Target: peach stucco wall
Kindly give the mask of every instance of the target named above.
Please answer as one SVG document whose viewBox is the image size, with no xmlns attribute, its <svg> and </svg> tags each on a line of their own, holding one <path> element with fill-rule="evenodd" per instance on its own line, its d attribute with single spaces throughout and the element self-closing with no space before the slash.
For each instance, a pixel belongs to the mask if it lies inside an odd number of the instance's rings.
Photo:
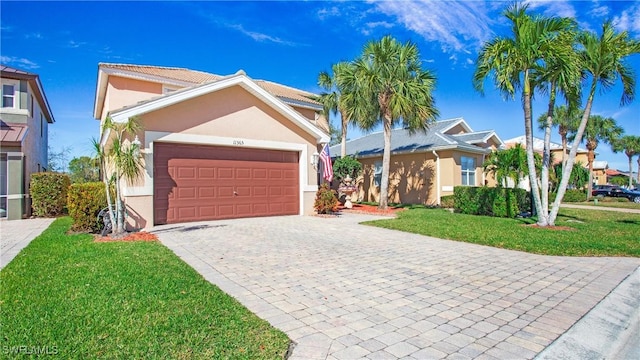
<svg viewBox="0 0 640 360">
<path fill-rule="evenodd" d="M 476 185 L 482 186 L 482 155 L 448 150 L 449 151 L 438 151 L 440 171 L 439 185 L 438 183 L 436 157 L 431 153 L 421 153 L 397 155 L 392 155 L 390 164 L 389 187 L 389 201 L 397 203 L 432 204 L 439 203 L 438 194 L 438 184 L 440 187 L 440 196 L 453 195 L 453 187 L 461 185 L 461 177 L 460 156 L 476 157 Z M 379 187 L 374 185 L 374 173 L 375 163 L 382 161 L 382 157 L 358 159 L 363 165 L 363 174 L 356 181 L 359 190 L 357 200 L 379 202 Z"/>
<path fill-rule="evenodd" d="M 108 80 L 107 87 L 102 115 L 103 119 L 107 116 L 109 111 L 117 110 L 126 106 L 135 105 L 136 103 L 156 97 L 162 94 L 162 84 L 139 80 L 123 78 L 114 76 L 110 76 Z"/>
</svg>

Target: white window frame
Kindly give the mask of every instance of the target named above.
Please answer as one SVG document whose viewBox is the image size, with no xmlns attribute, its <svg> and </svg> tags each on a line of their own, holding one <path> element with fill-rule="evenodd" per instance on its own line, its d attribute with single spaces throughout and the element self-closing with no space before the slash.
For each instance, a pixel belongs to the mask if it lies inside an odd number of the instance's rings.
<svg viewBox="0 0 640 360">
<path fill-rule="evenodd" d="M 382 162 L 383 161 L 379 160 L 374 162 L 374 167 L 373 172 L 374 176 L 373 180 L 374 186 L 379 187 L 381 186 L 382 168 Z"/>
<path fill-rule="evenodd" d="M 9 182 L 8 163 L 9 165 L 8 158 L 8 153 L 1 153 L 0 155 L 5 159 L 4 163 L 0 162 L 0 166 L 4 166 L 4 171 L 5 181 L 5 185 L 0 193 L 0 197 L 3 201 L 5 206 L 5 212 L 0 214 L 0 218 L 6 218 L 8 215 L 8 196 Z"/>
<path fill-rule="evenodd" d="M 5 109 L 13 109 L 17 108 L 16 93 L 17 93 L 16 89 L 19 88 L 16 83 L 12 82 L 3 82 L 1 91 L 2 93 L 2 102 L 1 107 Z M 5 86 L 9 86 L 13 88 L 13 93 L 10 95 L 5 94 Z M 5 102 L 5 98 L 11 98 L 12 100 L 12 106 L 4 106 Z"/>
<path fill-rule="evenodd" d="M 461 172 L 461 186 L 476 186 L 476 158 L 469 156 L 461 156 L 460 160 Z M 464 167 L 470 160 L 472 165 L 470 169 Z"/>
</svg>

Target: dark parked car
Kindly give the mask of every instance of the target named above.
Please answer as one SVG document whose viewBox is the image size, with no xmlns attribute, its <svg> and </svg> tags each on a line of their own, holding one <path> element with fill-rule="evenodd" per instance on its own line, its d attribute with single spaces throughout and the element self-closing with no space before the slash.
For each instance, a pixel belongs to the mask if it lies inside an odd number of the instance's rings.
<svg viewBox="0 0 640 360">
<path fill-rule="evenodd" d="M 640 203 L 640 191 L 633 191 L 622 188 L 618 186 L 608 185 L 598 185 L 593 188 L 592 192 L 592 196 L 600 196 L 619 197 L 623 197 L 628 199 L 628 200 L 636 203 Z"/>
</svg>

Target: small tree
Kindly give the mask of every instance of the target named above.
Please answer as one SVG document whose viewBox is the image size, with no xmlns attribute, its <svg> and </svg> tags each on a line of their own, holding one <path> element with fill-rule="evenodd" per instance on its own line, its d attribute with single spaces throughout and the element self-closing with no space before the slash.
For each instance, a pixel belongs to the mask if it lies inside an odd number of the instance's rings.
<svg viewBox="0 0 640 360">
<path fill-rule="evenodd" d="M 103 180 L 105 185 L 109 210 L 109 214 L 113 227 L 113 235 L 125 232 L 125 209 L 121 185 L 123 179 L 128 184 L 132 184 L 141 174 L 143 167 L 139 146 L 129 139 L 142 130 L 137 117 L 133 117 L 122 123 L 115 122 L 108 116 L 103 123 L 103 136 L 108 136 L 107 143 L 103 146 L 94 139 L 94 146 L 97 153 L 96 155 L 103 171 Z M 109 187 L 112 182 L 115 186 L 116 192 L 115 205 L 110 196 Z"/>
<path fill-rule="evenodd" d="M 628 185 L 631 189 L 633 183 L 632 168 L 632 160 L 633 156 L 638 155 L 639 157 L 639 165 L 640 163 L 640 136 L 627 135 L 615 140 L 612 144 L 612 150 L 616 153 L 620 152 L 624 152 L 628 159 L 629 170 Z"/>
<path fill-rule="evenodd" d="M 86 156 L 82 156 L 77 158 L 73 158 L 69 163 L 69 176 L 72 183 L 76 183 L 95 182 L 99 181 L 99 174 L 100 170 L 98 161 L 94 158 Z"/>
<path fill-rule="evenodd" d="M 355 180 L 362 172 L 362 164 L 352 156 L 346 156 L 341 158 L 336 159 L 333 165 L 334 176 L 340 181 L 344 179 L 348 176 Z"/>
</svg>

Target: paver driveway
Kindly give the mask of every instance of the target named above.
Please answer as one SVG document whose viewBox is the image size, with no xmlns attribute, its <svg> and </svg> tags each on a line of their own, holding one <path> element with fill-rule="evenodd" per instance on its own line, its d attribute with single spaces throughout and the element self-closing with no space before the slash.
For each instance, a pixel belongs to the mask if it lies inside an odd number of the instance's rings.
<svg viewBox="0 0 640 360">
<path fill-rule="evenodd" d="M 488 358 L 532 358 L 584 315 L 640 264 L 638 258 L 576 258 L 543 256 L 439 239 L 361 225 L 356 222 L 374 218 L 366 215 L 345 215 L 340 218 L 303 217 L 297 216 L 233 220 L 158 227 L 154 230 L 162 242 L 213 283 L 240 301 L 252 311 L 289 335 L 296 344 L 291 359 Z"/>
</svg>

